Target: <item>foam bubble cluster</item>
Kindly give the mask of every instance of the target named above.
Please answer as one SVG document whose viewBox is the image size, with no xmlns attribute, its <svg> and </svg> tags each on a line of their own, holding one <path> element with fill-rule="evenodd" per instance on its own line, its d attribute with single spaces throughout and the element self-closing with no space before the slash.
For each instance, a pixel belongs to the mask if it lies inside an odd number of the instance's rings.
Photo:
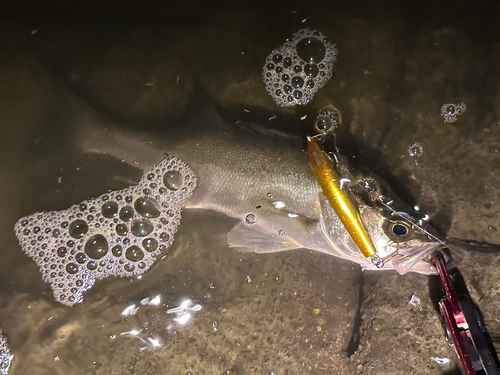
<svg viewBox="0 0 500 375">
<path fill-rule="evenodd" d="M 467 108 L 465 102 L 460 102 L 462 103 L 452 104 L 444 104 L 441 108 L 441 115 L 443 118 L 445 123 L 446 122 L 455 122 L 457 121 L 459 116 L 465 112 Z"/>
<path fill-rule="evenodd" d="M 273 51 L 266 59 L 262 75 L 268 92 L 279 106 L 287 106 L 304 105 L 310 103 L 315 94 L 332 76 L 333 65 L 337 58 L 337 47 L 327 39 L 325 35 L 316 30 L 304 29 L 296 33 L 281 46 Z"/>
<path fill-rule="evenodd" d="M 342 122 L 340 111 L 336 108 L 332 106 L 325 108 L 321 111 L 319 113 L 315 120 L 314 129 L 318 134 L 324 135 L 328 133 L 334 133 L 335 131 Z"/>
<path fill-rule="evenodd" d="M 7 375 L 10 367 L 10 365 L 14 355 L 10 353 L 9 347 L 8 347 L 6 338 L 5 338 L 1 335 L 2 331 L 0 328 L 0 374 L 5 375 Z"/>
<path fill-rule="evenodd" d="M 414 157 L 414 158 L 423 156 L 424 150 L 424 149 L 421 143 L 417 142 L 413 142 L 408 148 L 407 150 L 410 157 Z"/>
<path fill-rule="evenodd" d="M 173 242 L 173 238 L 181 219 L 181 211 L 196 186 L 196 177 L 187 165 L 178 158 L 168 157 L 158 164 L 147 170 L 137 185 L 104 194 L 94 199 L 86 200 L 65 210 L 37 213 L 22 218 L 15 224 L 15 233 L 24 252 L 35 260 L 43 275 L 43 279 L 50 283 L 56 300 L 67 305 L 82 302 L 83 292 L 93 286 L 95 280 L 111 276 L 138 276 L 147 271 L 153 263 Z"/>
</svg>

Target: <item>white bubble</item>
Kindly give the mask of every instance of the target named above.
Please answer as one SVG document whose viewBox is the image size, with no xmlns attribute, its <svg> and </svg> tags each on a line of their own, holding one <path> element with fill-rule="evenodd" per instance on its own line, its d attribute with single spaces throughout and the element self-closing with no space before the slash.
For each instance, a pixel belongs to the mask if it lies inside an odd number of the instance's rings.
<svg viewBox="0 0 500 375">
<path fill-rule="evenodd" d="M 423 155 L 424 150 L 423 145 L 417 142 L 414 142 L 409 146 L 407 150 L 410 157 L 419 157 Z"/>
<path fill-rule="evenodd" d="M 251 225 L 255 224 L 256 220 L 256 216 L 253 214 L 249 214 L 245 217 L 245 221 L 247 225 Z"/>
<path fill-rule="evenodd" d="M 320 112 L 316 118 L 314 126 L 314 130 L 319 134 L 324 134 L 331 133 L 335 132 L 335 131 L 342 122 L 341 114 L 340 111 L 332 106 L 331 106 L 324 109 Z"/>
<path fill-rule="evenodd" d="M 443 104 L 441 108 L 441 115 L 443 118 L 445 123 L 446 122 L 455 122 L 457 121 L 459 116 L 463 114 L 467 109 L 466 103 L 464 102 L 460 102 L 462 103 L 450 104 Z"/>
<path fill-rule="evenodd" d="M 36 213 L 20 219 L 15 226 L 15 233 L 24 252 L 36 261 L 45 281 L 49 282 L 56 300 L 67 305 L 81 302 L 85 291 L 93 286 L 96 280 L 111 276 L 134 276 L 139 278 L 173 242 L 173 237 L 181 221 L 181 211 L 196 186 L 196 177 L 187 165 L 178 158 L 168 157 L 145 172 L 138 184 L 118 191 L 113 191 L 72 206 L 66 210 Z M 174 190 L 172 181 L 166 181 L 170 185 L 165 185 L 163 175 L 168 174 L 176 177 Z M 160 169 L 161 174 L 153 172 Z M 57 236 L 53 235 L 57 227 Z"/>
</svg>

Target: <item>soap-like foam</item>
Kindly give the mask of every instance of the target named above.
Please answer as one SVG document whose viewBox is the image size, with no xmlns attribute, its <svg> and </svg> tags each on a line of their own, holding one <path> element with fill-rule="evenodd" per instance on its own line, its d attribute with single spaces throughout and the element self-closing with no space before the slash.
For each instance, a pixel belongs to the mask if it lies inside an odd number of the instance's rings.
<svg viewBox="0 0 500 375">
<path fill-rule="evenodd" d="M 267 91 L 279 106 L 291 106 L 308 104 L 319 89 L 324 86 L 331 77 L 334 63 L 336 61 L 338 52 L 336 46 L 332 43 L 320 32 L 316 30 L 304 29 L 294 34 L 281 46 L 274 50 L 266 59 L 262 75 Z"/>
<path fill-rule="evenodd" d="M 14 355 L 10 353 L 9 346 L 8 348 L 6 337 L 5 339 L 2 335 L 2 331 L 0 328 L 0 374 L 5 375 L 7 375 Z"/>
<path fill-rule="evenodd" d="M 457 121 L 460 115 L 461 116 L 467 109 L 467 107 L 465 102 L 459 102 L 461 103 L 457 103 L 443 104 L 440 111 L 442 116 L 444 120 L 444 122 L 447 122 L 452 123 Z"/>
<path fill-rule="evenodd" d="M 147 271 L 156 259 L 164 253 L 173 242 L 175 233 L 181 221 L 181 211 L 196 186 L 197 177 L 184 162 L 174 157 L 168 157 L 145 172 L 138 184 L 121 190 L 108 192 L 94 199 L 86 200 L 65 210 L 36 213 L 22 218 L 15 224 L 15 233 L 24 252 L 36 261 L 45 281 L 49 282 L 54 294 L 54 299 L 68 306 L 83 301 L 83 293 L 94 285 L 95 281 L 110 276 L 138 276 Z"/>
</svg>

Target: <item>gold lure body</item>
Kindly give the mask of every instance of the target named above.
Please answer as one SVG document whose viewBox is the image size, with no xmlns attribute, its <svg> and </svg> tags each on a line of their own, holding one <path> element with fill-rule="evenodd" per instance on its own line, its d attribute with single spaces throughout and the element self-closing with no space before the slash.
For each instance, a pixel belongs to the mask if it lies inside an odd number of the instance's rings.
<svg viewBox="0 0 500 375">
<path fill-rule="evenodd" d="M 376 251 L 375 247 L 362 221 L 358 207 L 351 199 L 348 192 L 341 188 L 341 177 L 336 171 L 332 161 L 323 150 L 316 140 L 308 137 L 307 148 L 309 162 L 317 180 L 329 202 L 354 241 L 365 257 L 369 257 L 375 255 Z"/>
</svg>

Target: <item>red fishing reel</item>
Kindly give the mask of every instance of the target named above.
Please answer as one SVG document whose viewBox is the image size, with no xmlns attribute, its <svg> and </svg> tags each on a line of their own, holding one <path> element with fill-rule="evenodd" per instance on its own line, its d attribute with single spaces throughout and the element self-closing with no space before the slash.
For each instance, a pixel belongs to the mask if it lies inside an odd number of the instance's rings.
<svg viewBox="0 0 500 375">
<path fill-rule="evenodd" d="M 449 340 L 453 345 L 462 365 L 462 371 L 464 375 L 476 375 L 480 374 L 489 375 L 500 375 L 499 360 L 486 329 L 481 312 L 474 304 L 468 295 L 457 295 L 452 280 L 449 275 L 443 255 L 439 252 L 435 252 L 432 256 L 432 261 L 438 271 L 446 296 L 439 303 L 439 307 L 445 321 Z"/>
</svg>

